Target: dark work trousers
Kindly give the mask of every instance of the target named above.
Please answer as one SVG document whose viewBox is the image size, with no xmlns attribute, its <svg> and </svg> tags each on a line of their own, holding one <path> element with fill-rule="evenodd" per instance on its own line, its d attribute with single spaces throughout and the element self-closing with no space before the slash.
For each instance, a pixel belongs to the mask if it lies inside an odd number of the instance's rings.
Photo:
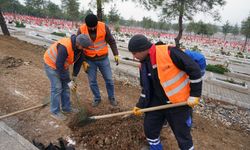
<svg viewBox="0 0 250 150">
<path fill-rule="evenodd" d="M 192 108 L 188 106 L 182 106 L 180 107 L 172 108 L 168 109 L 150 112 L 149 112 L 145 114 L 144 123 L 144 131 L 147 138 L 149 142 L 151 148 L 154 149 L 154 143 L 150 142 L 159 139 L 161 130 L 165 120 L 168 122 L 175 136 L 178 143 L 180 149 L 183 150 L 190 150 L 194 149 L 193 146 L 192 137 L 190 132 L 191 132 L 192 119 L 191 117 L 192 112 Z"/>
</svg>

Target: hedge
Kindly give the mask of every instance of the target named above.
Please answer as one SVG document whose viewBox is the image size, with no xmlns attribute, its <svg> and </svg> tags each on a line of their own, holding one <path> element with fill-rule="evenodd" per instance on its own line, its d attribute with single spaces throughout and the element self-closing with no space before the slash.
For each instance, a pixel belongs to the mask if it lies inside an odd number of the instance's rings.
<svg viewBox="0 0 250 150">
<path fill-rule="evenodd" d="M 15 22 L 16 26 L 15 27 L 21 28 L 25 28 L 26 27 L 22 21 L 21 23 L 18 21 Z"/>
<path fill-rule="evenodd" d="M 64 37 L 67 35 L 64 33 L 58 32 L 54 32 L 50 34 L 54 35 Z"/>
<path fill-rule="evenodd" d="M 216 72 L 214 73 L 224 74 L 225 72 L 229 72 L 229 69 L 226 67 L 222 65 L 218 64 L 214 65 L 208 64 L 206 68 L 207 71 Z"/>
</svg>

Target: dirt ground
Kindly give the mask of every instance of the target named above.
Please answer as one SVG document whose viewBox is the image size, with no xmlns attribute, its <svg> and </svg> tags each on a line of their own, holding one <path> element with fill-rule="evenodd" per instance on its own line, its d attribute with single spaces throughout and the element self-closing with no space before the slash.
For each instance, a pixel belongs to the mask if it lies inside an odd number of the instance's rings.
<svg viewBox="0 0 250 150">
<path fill-rule="evenodd" d="M 106 149 L 111 150 L 115 149 L 134 150 L 141 149 L 146 143 L 143 131 L 143 121 L 141 117 L 130 116 L 125 118 L 119 117 L 108 119 L 99 120 L 91 123 L 83 127 L 73 127 L 69 128 L 68 123 L 63 122 L 59 122 L 50 117 L 49 108 L 48 106 L 44 108 L 31 111 L 7 118 L 2 120 L 16 131 L 30 141 L 34 139 L 45 144 L 52 142 L 56 143 L 58 138 L 62 137 L 65 138 L 69 137 L 76 141 L 76 148 L 93 150 Z M 40 104 L 45 100 L 49 98 L 49 81 L 46 76 L 43 69 L 43 59 L 44 48 L 15 39 L 17 38 L 0 36 L 0 115 L 1 115 Z M 229 128 L 224 126 L 218 121 L 212 122 L 194 114 L 194 125 L 192 132 L 194 143 L 196 149 L 211 150 L 217 150 L 240 149 L 245 150 L 250 148 L 250 138 L 249 133 L 236 128 Z M 132 86 L 119 81 L 115 81 L 115 87 L 116 97 L 119 102 L 119 106 L 113 107 L 109 104 L 103 79 L 99 77 L 100 88 L 103 102 L 96 108 L 91 107 L 92 96 L 85 73 L 81 72 L 78 79 L 79 86 L 78 91 L 84 106 L 89 110 L 91 115 L 99 115 L 129 110 L 135 105 L 140 91 L 138 87 Z M 173 150 L 178 149 L 174 136 L 169 128 L 164 128 L 161 137 L 164 148 Z"/>
</svg>

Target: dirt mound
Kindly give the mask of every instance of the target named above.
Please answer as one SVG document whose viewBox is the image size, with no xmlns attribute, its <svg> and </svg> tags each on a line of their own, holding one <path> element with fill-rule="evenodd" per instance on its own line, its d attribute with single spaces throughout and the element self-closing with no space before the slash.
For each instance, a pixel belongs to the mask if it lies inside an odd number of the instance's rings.
<svg viewBox="0 0 250 150">
<path fill-rule="evenodd" d="M 131 116 L 126 118 L 117 117 L 110 119 L 97 120 L 96 122 L 93 122 L 86 125 L 80 128 L 75 127 L 77 128 L 72 129 L 74 135 L 75 135 L 74 139 L 76 139 L 77 143 L 81 143 L 80 144 L 79 148 L 96 149 L 117 149 L 121 150 L 132 149 L 139 149 L 144 145 L 146 144 L 146 139 L 143 132 L 143 119 L 139 117 L 135 117 Z"/>
<path fill-rule="evenodd" d="M 1 65 L 2 65 L 6 68 L 15 68 L 21 66 L 23 64 L 23 60 L 19 58 L 18 59 L 11 56 L 5 56 L 4 58 L 0 60 Z"/>
</svg>

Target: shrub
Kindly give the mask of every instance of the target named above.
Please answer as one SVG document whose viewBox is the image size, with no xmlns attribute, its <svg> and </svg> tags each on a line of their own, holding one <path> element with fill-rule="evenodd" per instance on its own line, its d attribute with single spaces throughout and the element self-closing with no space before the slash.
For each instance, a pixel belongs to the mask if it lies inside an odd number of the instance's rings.
<svg viewBox="0 0 250 150">
<path fill-rule="evenodd" d="M 22 21 L 21 23 L 18 21 L 15 22 L 16 26 L 15 27 L 21 28 L 25 28 L 26 27 Z"/>
<path fill-rule="evenodd" d="M 64 33 L 58 32 L 54 32 L 50 34 L 54 35 L 64 37 L 67 35 Z"/>
<path fill-rule="evenodd" d="M 201 52 L 201 50 L 199 49 L 197 45 L 194 46 L 189 49 L 193 51 Z"/>
<path fill-rule="evenodd" d="M 222 65 L 218 64 L 214 65 L 208 64 L 206 68 L 207 71 L 216 72 L 214 73 L 224 74 L 225 72 L 229 72 L 229 69 L 226 67 Z"/>
<path fill-rule="evenodd" d="M 244 58 L 244 56 L 242 52 L 237 52 L 236 57 L 243 58 Z"/>
</svg>

